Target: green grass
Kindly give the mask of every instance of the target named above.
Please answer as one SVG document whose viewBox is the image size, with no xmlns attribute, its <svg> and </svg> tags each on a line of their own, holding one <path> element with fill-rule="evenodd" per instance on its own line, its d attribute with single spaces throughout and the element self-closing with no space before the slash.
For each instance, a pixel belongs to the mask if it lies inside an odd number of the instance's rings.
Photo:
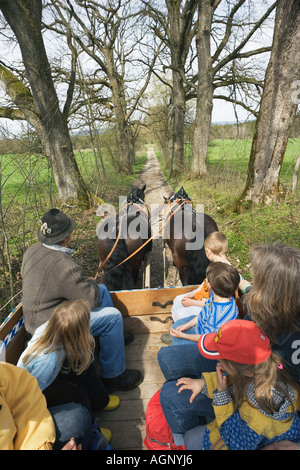
<svg viewBox="0 0 300 470">
<path fill-rule="evenodd" d="M 0 155 L 1 187 L 2 204 L 6 209 L 13 203 L 24 203 L 25 197 L 35 188 L 37 191 L 45 193 L 45 189 L 48 189 L 51 184 L 51 174 L 46 159 L 41 155 L 9 155 Z M 52 179 L 52 191 L 56 190 L 55 189 L 54 183 Z"/>
<path fill-rule="evenodd" d="M 96 227 L 99 219 L 96 215 L 96 206 L 86 211 L 79 211 L 78 208 L 65 205 L 61 206 L 57 200 L 57 193 L 52 174 L 48 166 L 46 158 L 41 155 L 0 155 L 0 207 L 1 211 L 0 226 L 0 267 L 2 271 L 0 275 L 0 306 L 4 304 L 17 292 L 21 290 L 20 267 L 24 252 L 27 247 L 35 242 L 40 219 L 43 214 L 52 207 L 57 207 L 76 219 L 77 227 L 74 241 L 77 249 L 77 256 L 89 275 L 92 275 L 99 262 L 96 253 Z M 119 206 L 119 196 L 128 194 L 130 188 L 146 162 L 146 151 L 139 152 L 136 157 L 133 173 L 129 175 L 122 174 L 115 168 L 110 159 L 104 156 L 105 174 L 97 171 L 93 151 L 83 151 L 75 154 L 85 182 L 94 198 L 95 204 L 101 201 Z M 5 318 L 13 304 L 6 309 L 4 314 L 0 311 L 0 317 Z"/>
<path fill-rule="evenodd" d="M 216 165 L 220 168 L 225 168 L 236 173 L 240 173 L 245 174 L 247 170 L 248 160 L 250 154 L 252 142 L 251 140 L 235 140 L 225 139 L 223 140 L 215 140 L 210 143 L 208 158 L 209 164 L 209 168 L 214 168 Z M 292 178 L 297 158 L 300 156 L 300 139 L 290 139 L 286 150 L 281 171 L 281 183 L 288 181 Z"/>
<path fill-rule="evenodd" d="M 26 198 L 33 203 L 37 200 L 43 199 L 46 206 L 54 202 L 56 195 L 56 189 L 53 177 L 47 161 L 45 157 L 41 155 L 9 155 L 0 155 L 1 187 L 1 194 L 2 206 L 6 209 L 13 204 L 18 204 L 23 205 Z M 142 152 L 138 153 L 134 167 L 133 174 L 129 175 L 121 174 L 111 163 L 108 159 L 104 157 L 105 176 L 102 172 L 101 166 L 98 173 L 95 163 L 95 159 L 92 151 L 87 150 L 82 152 L 75 152 L 75 154 L 79 167 L 85 181 L 90 191 L 106 201 L 113 202 L 122 191 L 127 192 L 132 183 L 143 167 L 146 160 L 146 153 Z"/>
</svg>

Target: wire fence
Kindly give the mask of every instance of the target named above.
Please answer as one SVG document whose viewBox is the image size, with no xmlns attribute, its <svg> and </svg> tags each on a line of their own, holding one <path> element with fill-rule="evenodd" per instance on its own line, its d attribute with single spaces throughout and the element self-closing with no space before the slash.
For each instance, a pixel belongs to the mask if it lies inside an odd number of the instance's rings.
<svg viewBox="0 0 300 470">
<path fill-rule="evenodd" d="M 22 138 L 18 137 L 3 138 L 0 126 L 0 323 L 5 319 L 7 315 L 20 302 L 22 285 L 20 270 L 24 253 L 29 246 L 37 241 L 37 232 L 42 215 L 52 207 L 57 207 L 64 210 L 57 199 L 57 192 L 52 172 L 47 159 L 42 153 L 39 143 L 29 133 Z M 78 149 L 76 138 L 73 145 L 78 165 L 85 182 L 95 200 L 110 199 L 113 192 L 125 191 L 130 181 L 119 174 L 115 159 L 116 153 L 116 141 L 113 131 L 101 137 L 101 142 L 97 142 L 97 146 L 93 146 L 88 136 L 82 143 L 82 137 L 78 138 L 80 144 Z M 105 155 L 105 171 L 103 167 L 102 151 Z"/>
</svg>

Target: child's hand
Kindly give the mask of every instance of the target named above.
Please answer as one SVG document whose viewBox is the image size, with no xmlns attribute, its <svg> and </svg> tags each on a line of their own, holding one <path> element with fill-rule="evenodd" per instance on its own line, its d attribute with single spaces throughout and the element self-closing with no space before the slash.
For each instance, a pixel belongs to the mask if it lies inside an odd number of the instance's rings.
<svg viewBox="0 0 300 470">
<path fill-rule="evenodd" d="M 192 305 L 196 304 L 193 302 L 195 302 L 193 298 L 189 297 L 184 297 L 186 298 L 183 298 L 181 302 L 184 307 L 194 306 Z"/>
<path fill-rule="evenodd" d="M 182 332 L 187 330 L 189 328 L 187 324 L 188 323 L 184 323 L 184 324 L 177 326 L 175 330 L 178 331 Z"/>
<path fill-rule="evenodd" d="M 227 373 L 221 363 L 218 363 L 216 368 L 217 380 L 217 390 L 220 391 L 218 392 L 227 390 L 228 387 L 227 382 Z"/>
<path fill-rule="evenodd" d="M 188 298 L 186 299 L 182 299 L 182 301 L 181 302 L 184 307 L 194 306 L 198 306 L 199 308 L 204 307 L 205 304 L 207 300 L 206 298 L 200 300 L 196 300 L 193 298 Z"/>
<path fill-rule="evenodd" d="M 179 329 L 181 327 L 179 327 L 175 329 L 171 328 L 170 332 L 171 336 L 178 338 L 185 338 L 186 336 L 186 334 L 184 332 Z"/>
<path fill-rule="evenodd" d="M 185 294 L 186 295 L 182 298 L 181 302 L 182 302 L 186 299 L 189 298 L 193 298 L 194 296 L 194 292 L 192 292 Z"/>
<path fill-rule="evenodd" d="M 204 386 L 204 379 L 203 379 L 182 378 L 177 381 L 177 386 L 181 385 L 181 386 L 178 391 L 179 394 L 182 390 L 191 390 L 192 394 L 189 401 L 192 403 L 197 395 L 201 392 Z"/>
</svg>

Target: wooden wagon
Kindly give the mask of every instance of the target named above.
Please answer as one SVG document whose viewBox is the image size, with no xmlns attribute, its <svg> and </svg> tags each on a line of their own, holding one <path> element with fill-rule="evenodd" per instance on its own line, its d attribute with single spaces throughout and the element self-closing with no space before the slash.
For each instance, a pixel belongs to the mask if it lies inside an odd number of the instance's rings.
<svg viewBox="0 0 300 470">
<path fill-rule="evenodd" d="M 111 296 L 115 307 L 121 311 L 124 321 L 124 329 L 133 332 L 135 336 L 134 341 L 125 348 L 126 354 L 126 364 L 128 368 L 140 369 L 144 376 L 144 381 L 139 387 L 130 391 L 116 393 L 121 399 L 120 407 L 113 411 L 98 412 L 99 425 L 108 428 L 113 432 L 112 444 L 115 450 L 144 450 L 143 443 L 145 435 L 145 415 L 148 402 L 157 390 L 161 388 L 164 378 L 157 361 L 157 351 L 165 345 L 160 341 L 161 334 L 169 332 L 171 324 L 171 308 L 173 299 L 177 296 L 192 291 L 197 286 L 185 286 L 183 287 L 174 287 L 111 292 Z M 16 364 L 20 355 L 24 349 L 25 343 L 25 331 L 23 321 L 22 305 L 20 303 L 0 326 L 0 360 Z"/>
</svg>

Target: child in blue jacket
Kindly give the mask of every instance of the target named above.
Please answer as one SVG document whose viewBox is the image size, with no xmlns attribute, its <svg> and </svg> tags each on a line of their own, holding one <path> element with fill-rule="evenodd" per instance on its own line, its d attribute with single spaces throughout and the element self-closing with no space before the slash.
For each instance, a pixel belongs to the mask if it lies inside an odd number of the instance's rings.
<svg viewBox="0 0 300 470">
<path fill-rule="evenodd" d="M 229 264 L 221 262 L 211 262 L 206 271 L 207 279 L 207 284 L 211 293 L 204 306 L 198 315 L 180 319 L 175 322 L 170 332 L 172 338 L 173 344 L 181 344 L 187 341 L 192 341 L 197 342 L 201 334 L 217 331 L 223 324 L 230 320 L 238 318 L 239 312 L 234 296 L 240 282 L 240 276 L 235 268 Z"/>
</svg>

